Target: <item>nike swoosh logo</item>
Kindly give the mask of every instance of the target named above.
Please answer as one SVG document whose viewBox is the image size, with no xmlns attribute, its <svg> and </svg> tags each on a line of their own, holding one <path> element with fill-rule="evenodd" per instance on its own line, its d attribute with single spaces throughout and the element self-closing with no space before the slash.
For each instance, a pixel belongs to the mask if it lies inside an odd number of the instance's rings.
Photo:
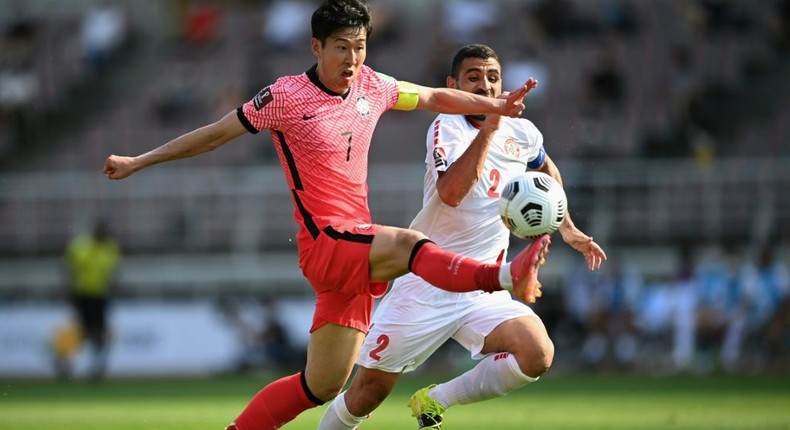
<svg viewBox="0 0 790 430">
<path fill-rule="evenodd" d="M 306 121 L 311 119 L 315 117 L 317 115 L 310 115 L 304 114 L 302 118 L 302 119 Z"/>
</svg>

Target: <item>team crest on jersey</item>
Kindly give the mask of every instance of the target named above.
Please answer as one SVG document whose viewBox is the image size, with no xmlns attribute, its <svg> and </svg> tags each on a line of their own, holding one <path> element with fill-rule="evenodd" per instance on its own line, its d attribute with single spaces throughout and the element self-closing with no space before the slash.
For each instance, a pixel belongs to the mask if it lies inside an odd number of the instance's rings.
<svg viewBox="0 0 790 430">
<path fill-rule="evenodd" d="M 259 111 L 267 104 L 273 100 L 273 95 L 271 90 L 271 86 L 267 86 L 260 91 L 253 99 L 253 104 L 256 110 Z"/>
<path fill-rule="evenodd" d="M 436 169 L 440 167 L 444 167 L 448 166 L 446 154 L 444 149 L 440 147 L 435 147 L 433 151 L 433 156 Z"/>
<path fill-rule="evenodd" d="M 361 116 L 365 117 L 369 115 L 370 113 L 370 106 L 367 100 L 366 99 L 365 95 L 364 95 L 357 97 L 356 103 L 356 107 Z"/>
<path fill-rule="evenodd" d="M 517 160 L 520 156 L 520 146 L 518 141 L 515 138 L 509 137 L 504 141 L 504 150 L 507 155 Z"/>
</svg>

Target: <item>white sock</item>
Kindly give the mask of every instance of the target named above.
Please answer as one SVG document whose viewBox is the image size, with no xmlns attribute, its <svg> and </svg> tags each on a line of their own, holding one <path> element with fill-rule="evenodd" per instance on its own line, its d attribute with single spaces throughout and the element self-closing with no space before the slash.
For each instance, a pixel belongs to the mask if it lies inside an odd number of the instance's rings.
<svg viewBox="0 0 790 430">
<path fill-rule="evenodd" d="M 529 377 L 522 372 L 514 356 L 508 353 L 497 353 L 486 356 L 477 366 L 461 375 L 447 382 L 438 385 L 429 390 L 430 396 L 446 408 L 459 404 L 468 404 L 502 396 L 516 389 L 538 380 L 538 377 Z"/>
<path fill-rule="evenodd" d="M 345 392 L 343 392 L 335 398 L 327 408 L 318 427 L 318 430 L 352 430 L 357 428 L 366 418 L 353 416 L 348 410 L 345 401 L 344 396 Z"/>
<path fill-rule="evenodd" d="M 512 282 L 512 277 L 510 271 L 511 262 L 507 262 L 500 266 L 499 277 L 499 281 L 502 288 L 508 290 L 512 290 L 513 285 Z"/>
</svg>

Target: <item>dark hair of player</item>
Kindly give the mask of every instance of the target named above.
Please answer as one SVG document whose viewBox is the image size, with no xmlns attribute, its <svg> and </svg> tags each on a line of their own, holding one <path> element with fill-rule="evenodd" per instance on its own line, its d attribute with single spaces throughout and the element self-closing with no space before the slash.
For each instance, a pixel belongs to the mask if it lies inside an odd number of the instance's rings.
<svg viewBox="0 0 790 430">
<path fill-rule="evenodd" d="M 478 58 L 484 60 L 492 58 L 499 62 L 499 58 L 494 50 L 488 46 L 480 44 L 469 44 L 464 46 L 458 51 L 453 59 L 452 65 L 451 76 L 457 80 L 459 77 L 461 63 L 467 58 Z"/>
<path fill-rule="evenodd" d="M 315 11 L 312 16 L 311 21 L 312 37 L 318 39 L 323 45 L 327 38 L 339 29 L 352 28 L 365 28 L 367 37 L 371 35 L 372 29 L 370 11 L 366 2 L 362 0 L 326 0 Z"/>
</svg>

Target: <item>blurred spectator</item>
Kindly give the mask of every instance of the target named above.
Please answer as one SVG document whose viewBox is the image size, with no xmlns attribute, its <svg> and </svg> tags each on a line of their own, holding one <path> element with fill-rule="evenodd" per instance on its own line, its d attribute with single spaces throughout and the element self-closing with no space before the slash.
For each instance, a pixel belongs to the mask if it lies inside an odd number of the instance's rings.
<svg viewBox="0 0 790 430">
<path fill-rule="evenodd" d="M 59 325 L 56 329 L 51 340 L 51 347 L 54 358 L 55 372 L 59 379 L 64 380 L 70 379 L 72 375 L 72 361 L 82 345 L 84 337 L 81 328 L 71 319 Z"/>
<path fill-rule="evenodd" d="M 527 10 L 527 14 L 534 14 L 536 20 L 545 35 L 552 39 L 558 40 L 594 34 L 598 32 L 598 24 L 594 22 L 591 18 L 577 12 L 574 1 L 568 0 L 541 0 L 534 5 L 530 3 Z"/>
<path fill-rule="evenodd" d="M 127 40 L 128 32 L 128 24 L 126 15 L 121 9 L 109 3 L 103 3 L 92 7 L 87 11 L 82 20 L 81 31 L 83 59 L 92 71 L 99 72 L 103 71 L 116 53 Z"/>
<path fill-rule="evenodd" d="M 592 67 L 587 71 L 584 92 L 584 99 L 585 111 L 592 116 L 599 116 L 606 113 L 611 109 L 621 110 L 626 99 L 626 84 L 622 61 L 617 45 L 613 43 L 607 43 L 600 48 L 596 56 Z"/>
<path fill-rule="evenodd" d="M 667 92 L 671 109 L 671 114 L 675 119 L 687 115 L 689 100 L 694 89 L 694 81 L 693 77 L 694 59 L 691 48 L 688 44 L 682 43 L 675 43 L 670 47 L 669 52 L 670 66 L 668 88 Z"/>
<path fill-rule="evenodd" d="M 172 62 L 169 73 L 159 81 L 160 88 L 156 91 L 151 108 L 158 121 L 163 124 L 183 119 L 201 105 L 201 98 L 197 95 L 201 65 L 186 61 Z"/>
<path fill-rule="evenodd" d="M 503 81 L 503 88 L 517 88 L 530 78 L 535 78 L 540 84 L 529 92 L 529 108 L 542 106 L 550 92 L 550 85 L 551 83 L 549 70 L 545 61 L 535 48 L 528 44 L 523 49 L 520 58 L 515 59 L 504 64 L 502 77 Z"/>
<path fill-rule="evenodd" d="M 39 93 L 39 79 L 31 68 L 25 65 L 19 65 L 0 68 L 0 155 L 17 147 L 25 146 L 26 140 L 26 130 L 33 125 L 32 110 L 33 104 Z M 2 131 L 5 127 L 9 127 L 7 133 Z"/>
<path fill-rule="evenodd" d="M 301 47 L 310 36 L 310 20 L 314 7 L 312 3 L 302 0 L 276 0 L 265 8 L 262 36 L 268 49 L 287 51 L 293 51 Z"/>
<path fill-rule="evenodd" d="M 583 262 L 576 262 L 567 272 L 567 277 L 563 283 L 562 296 L 562 301 L 565 313 L 569 320 L 570 324 L 574 326 L 577 332 L 581 332 L 583 337 L 588 336 L 588 329 L 591 325 L 593 315 L 599 307 L 599 304 L 594 296 L 594 281 L 591 274 Z"/>
<path fill-rule="evenodd" d="M 0 71 L 0 109 L 9 113 L 9 117 L 14 115 L 12 113 L 25 108 L 32 104 L 38 94 L 39 86 L 38 79 L 33 70 L 23 65 L 4 68 Z"/>
<path fill-rule="evenodd" d="M 654 339 L 660 339 L 668 335 L 670 345 L 670 362 L 663 365 L 673 371 L 679 371 L 688 370 L 691 366 L 694 358 L 696 321 L 695 312 L 695 299 L 696 285 L 693 276 L 693 264 L 687 251 L 682 251 L 680 265 L 674 278 L 663 282 L 654 282 L 647 286 L 640 301 L 640 310 L 637 315 L 636 324 L 647 340 Z M 654 370 L 662 368 L 654 366 Z"/>
<path fill-rule="evenodd" d="M 780 55 L 785 52 L 790 48 L 790 0 L 775 0 L 773 6 L 773 10 L 770 16 L 770 20 L 768 26 L 770 40 L 773 47 Z"/>
<path fill-rule="evenodd" d="M 601 318 L 606 326 L 605 334 L 609 348 L 609 354 L 613 355 L 618 367 L 628 366 L 632 365 L 636 357 L 637 349 L 637 335 L 634 322 L 639 297 L 643 287 L 641 274 L 632 266 L 621 259 L 608 266 L 598 275 L 602 277 L 599 287 L 604 298 L 604 306 Z"/>
<path fill-rule="evenodd" d="M 69 276 L 70 300 L 76 314 L 81 333 L 92 348 L 94 359 L 91 377 L 98 380 L 104 377 L 108 358 L 108 345 L 110 338 L 107 315 L 114 289 L 117 271 L 121 256 L 119 245 L 111 235 L 108 224 L 102 219 L 95 223 L 91 234 L 78 236 L 68 245 L 65 255 L 65 261 Z M 64 363 L 60 371 L 70 374 L 67 363 Z"/>
<path fill-rule="evenodd" d="M 788 322 L 790 322 L 790 276 L 787 265 L 776 257 L 774 245 L 765 245 L 760 250 L 756 261 L 745 263 L 741 271 L 741 281 L 745 299 L 742 302 L 745 326 L 741 336 L 752 336 L 759 342 L 761 346 L 766 347 L 770 359 L 776 362 L 782 359 L 782 352 L 784 339 L 788 332 Z M 744 339 L 740 336 L 735 342 L 732 360 L 739 360 Z"/>
<path fill-rule="evenodd" d="M 741 296 L 738 280 L 739 257 L 734 249 L 713 246 L 709 248 L 698 265 L 695 275 L 696 286 L 695 303 L 696 325 L 694 332 L 696 348 L 702 353 L 700 365 L 702 371 L 714 370 L 718 365 L 729 367 L 734 359 L 735 337 L 739 336 L 740 324 L 738 315 Z"/>
<path fill-rule="evenodd" d="M 0 155 L 17 147 L 25 145 L 27 135 L 26 131 L 33 124 L 32 111 L 33 104 L 40 92 L 40 79 L 36 74 L 33 66 L 40 29 L 39 22 L 20 9 L 15 11 L 14 16 L 0 38 Z"/>
<path fill-rule="evenodd" d="M 447 37 L 450 44 L 461 44 L 473 42 L 480 39 L 481 35 L 488 31 L 492 31 L 495 27 L 499 20 L 500 7 L 498 3 L 473 0 L 449 0 L 442 3 L 441 22 L 445 25 L 443 34 Z"/>
<path fill-rule="evenodd" d="M 635 34 L 638 30 L 639 24 L 638 17 L 631 1 L 625 0 L 606 0 L 602 5 L 602 12 L 603 24 L 606 29 L 613 31 L 623 36 L 629 36 Z"/>
<path fill-rule="evenodd" d="M 222 15 L 222 11 L 218 5 L 213 2 L 207 1 L 198 1 L 187 8 L 186 24 L 184 34 L 184 39 L 189 46 L 196 48 L 205 48 L 217 41 Z"/>
<path fill-rule="evenodd" d="M 247 372 L 261 370 L 292 370 L 301 367 L 306 359 L 306 352 L 295 347 L 282 321 L 276 299 L 267 295 L 260 297 L 255 308 L 237 306 L 226 301 L 221 304 L 223 311 L 242 336 L 244 347 L 236 363 L 234 371 Z"/>
<path fill-rule="evenodd" d="M 709 36 L 717 36 L 725 32 L 730 31 L 740 33 L 752 29 L 752 23 L 748 17 L 741 8 L 743 5 L 739 2 L 735 2 L 731 0 L 698 0 L 704 18 L 705 30 Z"/>
<path fill-rule="evenodd" d="M 582 353 L 587 365 L 609 368 L 615 367 L 622 368 L 631 366 L 636 358 L 637 348 L 637 340 L 634 319 L 642 284 L 641 275 L 627 263 L 612 258 L 613 263 L 598 272 L 589 272 L 583 262 L 578 264 L 563 293 L 566 310 L 580 325 L 583 335 Z"/>
</svg>

